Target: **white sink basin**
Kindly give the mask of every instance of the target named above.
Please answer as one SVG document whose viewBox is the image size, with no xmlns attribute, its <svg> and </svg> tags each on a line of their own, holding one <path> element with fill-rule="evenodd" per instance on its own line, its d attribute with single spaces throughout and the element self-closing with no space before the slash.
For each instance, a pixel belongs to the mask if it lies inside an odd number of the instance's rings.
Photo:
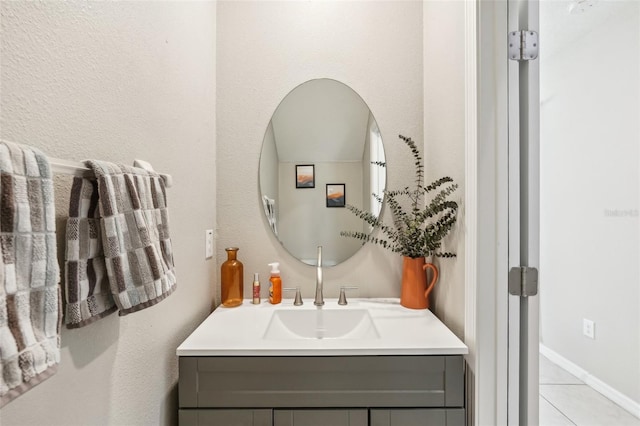
<svg viewBox="0 0 640 426">
<path fill-rule="evenodd" d="M 379 333 L 367 309 L 325 309 L 321 308 L 310 310 L 294 309 L 275 310 L 267 327 L 263 338 L 268 340 L 311 339 L 379 339 Z"/>
<path fill-rule="evenodd" d="M 338 306 L 338 299 L 326 298 L 324 307 L 319 308 L 313 305 L 313 299 L 305 299 L 303 306 L 294 306 L 291 299 L 283 300 L 281 304 L 275 305 L 265 302 L 255 305 L 246 299 L 240 306 L 229 308 L 220 305 L 177 349 L 178 356 L 352 356 L 407 355 L 444 355 L 468 353 L 468 349 L 431 311 L 408 309 L 401 306 L 398 298 L 386 299 L 363 299 L 351 298 L 347 306 Z"/>
</svg>

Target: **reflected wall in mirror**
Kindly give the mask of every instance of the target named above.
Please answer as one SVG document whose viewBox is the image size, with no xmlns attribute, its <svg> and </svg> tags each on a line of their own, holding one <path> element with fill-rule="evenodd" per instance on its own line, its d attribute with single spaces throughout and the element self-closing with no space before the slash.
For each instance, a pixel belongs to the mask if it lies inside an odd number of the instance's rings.
<svg viewBox="0 0 640 426">
<path fill-rule="evenodd" d="M 323 266 L 334 266 L 353 256 L 363 245 L 360 241 L 339 236 L 340 231 L 362 228 L 364 232 L 371 232 L 369 226 L 346 209 L 326 207 L 326 185 L 337 182 L 344 183 L 349 192 L 347 203 L 379 215 L 382 205 L 372 196 L 373 192 L 382 196 L 386 181 L 386 168 L 371 163 L 385 161 L 381 135 L 373 114 L 359 95 L 345 84 L 329 79 L 317 79 L 308 81 L 296 87 L 283 99 L 272 116 L 265 133 L 260 159 L 259 178 L 262 205 L 272 232 L 290 254 L 306 264 L 315 265 L 317 246 L 323 246 Z M 313 187 L 302 188 L 298 183 L 299 165 L 313 166 Z"/>
</svg>

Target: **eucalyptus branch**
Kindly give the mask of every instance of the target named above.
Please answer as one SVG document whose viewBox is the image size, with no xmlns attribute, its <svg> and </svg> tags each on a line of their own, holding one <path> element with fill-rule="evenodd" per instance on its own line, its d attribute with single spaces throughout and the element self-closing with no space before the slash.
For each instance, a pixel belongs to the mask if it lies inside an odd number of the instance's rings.
<svg viewBox="0 0 640 426">
<path fill-rule="evenodd" d="M 413 258 L 431 256 L 446 258 L 455 257 L 455 253 L 440 251 L 443 238 L 450 232 L 457 219 L 458 204 L 448 198 L 459 188 L 450 177 L 445 176 L 424 187 L 424 168 L 421 154 L 416 144 L 411 138 L 399 135 L 400 139 L 407 145 L 411 152 L 415 169 L 415 185 L 413 189 L 408 186 L 398 190 L 384 190 L 382 194 L 371 194 L 378 203 L 386 202 L 392 217 L 392 225 L 385 224 L 378 216 L 351 205 L 347 205 L 348 209 L 371 227 L 372 233 L 345 231 L 340 232 L 341 236 L 358 239 L 364 243 L 377 244 L 396 253 Z M 382 167 L 386 167 L 386 162 L 376 161 L 370 163 Z M 373 230 L 382 233 L 383 238 L 373 237 Z M 422 199 L 437 191 L 427 202 L 423 203 Z"/>
</svg>

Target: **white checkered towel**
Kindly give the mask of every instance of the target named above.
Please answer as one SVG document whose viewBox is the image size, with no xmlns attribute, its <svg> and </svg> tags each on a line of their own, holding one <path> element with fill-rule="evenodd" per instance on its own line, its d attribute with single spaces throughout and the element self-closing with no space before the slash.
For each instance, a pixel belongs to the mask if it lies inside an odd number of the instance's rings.
<svg viewBox="0 0 640 426">
<path fill-rule="evenodd" d="M 75 179 L 71 201 L 70 217 L 67 230 L 67 327 L 71 328 L 85 325 L 112 312 L 117 307 L 121 316 L 149 307 L 161 301 L 175 290 L 176 284 L 169 231 L 168 215 L 164 182 L 158 174 L 143 169 L 100 161 L 91 160 L 86 163 L 96 173 L 97 185 L 85 179 Z M 109 292 L 104 283 L 104 269 L 108 278 Z M 72 212 L 78 212 L 80 220 L 71 217 Z"/>
<path fill-rule="evenodd" d="M 59 269 L 56 253 L 54 196 L 50 167 L 46 156 L 37 149 L 4 141 L 0 141 L 0 362 L 0 408 L 54 374 L 60 359 L 60 306 Z"/>
</svg>

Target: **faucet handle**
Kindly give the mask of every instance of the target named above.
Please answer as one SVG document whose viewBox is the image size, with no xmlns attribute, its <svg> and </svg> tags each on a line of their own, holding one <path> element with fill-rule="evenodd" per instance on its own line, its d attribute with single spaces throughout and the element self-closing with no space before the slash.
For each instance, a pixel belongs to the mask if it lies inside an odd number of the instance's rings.
<svg viewBox="0 0 640 426">
<path fill-rule="evenodd" d="M 354 290 L 359 288 L 356 286 L 341 286 L 340 289 L 340 293 L 338 303 L 338 305 L 347 305 L 346 293 L 345 290 Z"/>
<path fill-rule="evenodd" d="M 296 287 L 294 288 L 284 288 L 281 290 L 286 291 L 296 291 L 294 302 L 294 306 L 299 306 L 303 305 L 303 303 L 301 295 L 301 291 L 300 287 Z"/>
</svg>

